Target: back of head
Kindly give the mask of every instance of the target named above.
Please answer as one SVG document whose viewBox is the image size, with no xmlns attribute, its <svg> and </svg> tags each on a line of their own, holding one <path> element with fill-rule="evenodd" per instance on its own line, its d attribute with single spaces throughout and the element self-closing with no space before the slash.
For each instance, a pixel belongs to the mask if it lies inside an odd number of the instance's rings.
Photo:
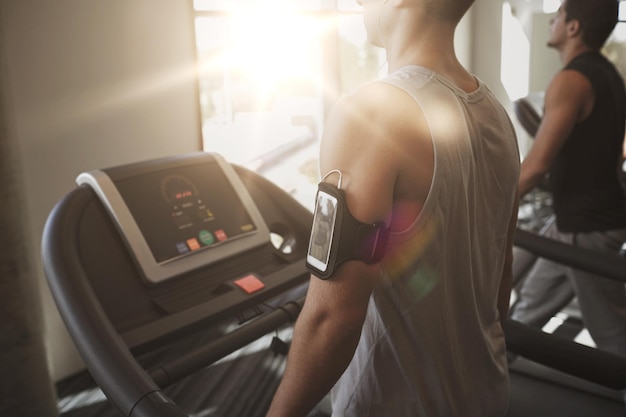
<svg viewBox="0 0 626 417">
<path fill-rule="evenodd" d="M 602 47 L 615 27 L 618 20 L 619 4 L 619 0 L 566 0 L 563 5 L 565 9 L 566 17 L 566 21 L 578 20 L 582 29 L 583 37 L 583 41 L 591 48 L 598 50 Z"/>
<path fill-rule="evenodd" d="M 438 18 L 444 21 L 456 24 L 460 21 L 470 7 L 474 2 L 474 0 L 423 0 L 425 4 L 424 5 L 429 14 L 434 17 Z"/>
</svg>

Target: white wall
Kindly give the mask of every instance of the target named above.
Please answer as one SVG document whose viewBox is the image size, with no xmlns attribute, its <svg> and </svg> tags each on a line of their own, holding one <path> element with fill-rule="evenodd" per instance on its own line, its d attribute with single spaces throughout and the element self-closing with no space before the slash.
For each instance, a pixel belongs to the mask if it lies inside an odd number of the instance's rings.
<svg viewBox="0 0 626 417">
<path fill-rule="evenodd" d="M 472 9 L 470 9 L 460 22 L 456 29 L 454 43 L 455 41 L 455 51 L 460 62 L 467 68 L 471 68 L 472 30 Z"/>
<path fill-rule="evenodd" d="M 554 49 L 547 46 L 549 22 L 553 15 L 541 13 L 534 13 L 532 17 L 532 28 L 530 36 L 530 73 L 529 88 L 530 92 L 540 92 L 544 91 L 550 81 L 562 65 L 558 52 Z"/>
<path fill-rule="evenodd" d="M 472 7 L 472 32 L 471 65 L 470 69 L 484 82 L 489 86 L 499 100 L 509 109 L 511 102 L 502 84 L 500 75 L 501 63 L 501 38 L 502 16 L 502 0 L 476 0 Z"/>
<path fill-rule="evenodd" d="M 77 0 L 21 0 L 0 2 L 0 8 L 7 42 L 8 74 L 16 135 L 19 142 L 27 205 L 24 209 L 30 220 L 31 238 L 30 245 L 39 263 L 40 238 L 45 221 L 54 204 L 74 186 L 73 180 L 80 172 L 134 161 L 199 150 L 201 145 L 197 82 L 193 75 L 195 49 L 192 28 L 191 2 L 183 0 L 111 0 L 96 2 Z M 46 332 L 52 374 L 56 381 L 82 368 L 82 364 L 62 323 L 40 272 Z"/>
<path fill-rule="evenodd" d="M 495 94 L 509 112 L 517 133 L 522 157 L 526 154 L 531 145 L 531 139 L 516 119 L 513 110 L 513 104 L 502 83 L 500 75 L 501 70 L 502 48 L 501 34 L 502 26 L 502 8 L 503 0 L 481 0 L 475 2 L 472 8 L 472 25 L 471 70 L 493 90 Z M 513 12 L 520 19 L 529 42 L 530 50 L 528 80 L 519 80 L 528 83 L 529 93 L 544 91 L 551 79 L 561 66 L 557 52 L 546 45 L 548 35 L 549 21 L 552 15 L 536 12 L 540 6 L 536 1 L 513 0 Z"/>
</svg>

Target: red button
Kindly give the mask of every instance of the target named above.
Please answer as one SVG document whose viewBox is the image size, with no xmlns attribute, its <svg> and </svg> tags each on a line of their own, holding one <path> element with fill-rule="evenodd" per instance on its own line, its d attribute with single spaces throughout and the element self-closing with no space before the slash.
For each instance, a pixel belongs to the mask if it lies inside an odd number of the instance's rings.
<svg viewBox="0 0 626 417">
<path fill-rule="evenodd" d="M 255 275 L 250 274 L 242 278 L 235 280 L 233 283 L 242 289 L 247 293 L 250 294 L 257 291 L 261 290 L 265 287 L 264 283 L 259 280 Z"/>
</svg>

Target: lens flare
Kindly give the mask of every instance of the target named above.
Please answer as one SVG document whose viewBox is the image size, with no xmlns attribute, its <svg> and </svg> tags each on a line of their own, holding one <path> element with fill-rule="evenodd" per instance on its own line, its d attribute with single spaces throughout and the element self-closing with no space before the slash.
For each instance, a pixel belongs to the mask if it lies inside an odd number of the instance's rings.
<svg viewBox="0 0 626 417">
<path fill-rule="evenodd" d="M 405 278 L 407 286 L 414 295 L 420 298 L 431 292 L 439 280 L 438 276 L 432 269 L 420 264 L 424 254 L 430 247 L 434 237 L 438 228 L 435 219 L 427 222 L 418 232 L 402 242 L 394 242 L 392 236 L 383 264 L 384 270 L 388 279 L 392 281 Z"/>
</svg>

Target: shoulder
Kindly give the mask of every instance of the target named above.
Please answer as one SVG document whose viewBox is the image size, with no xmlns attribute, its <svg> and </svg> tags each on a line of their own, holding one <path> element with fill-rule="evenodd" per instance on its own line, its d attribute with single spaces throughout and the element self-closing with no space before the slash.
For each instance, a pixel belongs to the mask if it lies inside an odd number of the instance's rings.
<svg viewBox="0 0 626 417">
<path fill-rule="evenodd" d="M 578 72 L 585 77 L 596 91 L 605 90 L 607 89 L 612 90 L 624 89 L 624 80 L 615 64 L 609 60 L 606 56 L 599 52 L 591 52 L 583 55 L 576 58 L 566 66 L 566 69 Z"/>
<path fill-rule="evenodd" d="M 341 138 L 348 138 L 352 136 L 375 138 L 397 138 L 402 136 L 419 122 L 422 113 L 421 109 L 410 95 L 405 91 L 393 85 L 382 82 L 371 82 L 361 87 L 351 94 L 337 101 L 331 109 L 327 119 L 326 131 L 331 133 L 337 131 L 341 132 Z M 367 142 L 371 144 L 381 144 L 381 142 Z"/>
<path fill-rule="evenodd" d="M 343 116 L 358 115 L 368 115 L 380 119 L 386 115 L 395 114 L 393 104 L 400 103 L 410 99 L 409 95 L 401 89 L 393 85 L 383 82 L 371 82 L 362 86 L 354 92 L 337 101 L 331 110 L 331 114 L 338 114 Z"/>
<path fill-rule="evenodd" d="M 371 83 L 361 87 L 353 93 L 338 100 L 331 109 L 327 117 L 322 138 L 321 147 L 322 164 L 327 163 L 342 166 L 355 164 L 359 160 L 365 159 L 369 155 L 386 154 L 393 141 L 398 140 L 397 130 L 406 120 L 399 110 L 398 103 L 404 99 L 399 89 L 380 83 Z M 322 166 L 322 174 L 326 167 Z"/>
<path fill-rule="evenodd" d="M 321 175 L 337 169 L 344 173 L 348 183 L 346 196 L 354 216 L 362 221 L 378 221 L 390 214 L 393 202 L 398 194 L 405 194 L 400 188 L 410 182 L 413 194 L 417 188 L 427 190 L 430 184 L 430 168 L 432 164 L 432 144 L 428 126 L 418 104 L 403 90 L 388 84 L 375 82 L 367 85 L 336 103 L 327 118 L 320 149 L 320 165 Z M 425 185 L 421 184 L 422 177 Z"/>
<path fill-rule="evenodd" d="M 592 85 L 588 77 L 581 72 L 575 69 L 570 69 L 566 68 L 558 72 L 551 81 L 546 91 L 546 105 L 557 103 L 579 104 L 587 100 L 594 95 Z"/>
<path fill-rule="evenodd" d="M 569 132 L 575 124 L 584 120 L 590 115 L 593 110 L 595 99 L 594 90 L 589 80 L 581 73 L 577 71 L 569 69 L 565 69 L 558 72 L 554 77 L 546 89 L 544 101 L 544 115 L 538 135 L 547 132 L 552 132 L 549 136 L 564 138 Z"/>
<path fill-rule="evenodd" d="M 372 82 L 363 86 L 353 93 L 339 100 L 332 108 L 327 118 L 322 139 L 322 151 L 327 150 L 326 154 L 347 154 L 354 157 L 357 148 L 360 154 L 367 152 L 379 154 L 386 154 L 397 151 L 401 147 L 408 142 L 415 142 L 416 138 L 423 137 L 428 131 L 422 110 L 412 97 L 401 89 L 390 84 L 379 82 Z"/>
<path fill-rule="evenodd" d="M 576 68 L 567 68 L 567 67 L 556 73 L 550 84 L 549 88 L 557 87 L 560 89 L 564 89 L 568 86 L 575 89 L 579 89 L 587 85 L 591 85 L 587 75 Z"/>
</svg>

